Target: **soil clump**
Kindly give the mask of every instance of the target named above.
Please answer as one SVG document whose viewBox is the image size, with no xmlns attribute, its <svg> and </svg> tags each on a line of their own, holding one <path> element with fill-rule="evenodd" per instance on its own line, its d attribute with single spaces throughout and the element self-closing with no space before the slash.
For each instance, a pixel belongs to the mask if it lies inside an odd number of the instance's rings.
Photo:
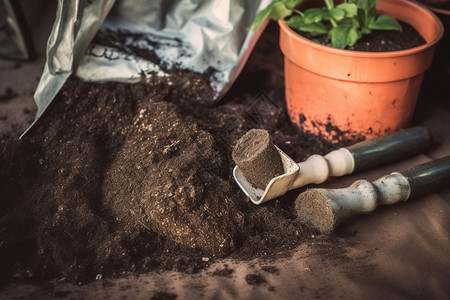
<svg viewBox="0 0 450 300">
<path fill-rule="evenodd" d="M 252 129 L 238 140 L 233 150 L 232 155 L 233 160 L 240 169 L 247 180 L 253 185 L 261 189 L 264 189 L 271 179 L 283 173 L 283 167 L 280 156 L 269 133 L 265 130 L 259 129 Z"/>
<path fill-rule="evenodd" d="M 309 224 L 318 230 L 322 233 L 329 234 L 334 230 L 337 222 L 337 217 L 334 212 L 327 198 L 318 191 L 313 189 L 309 189 L 300 195 L 297 199 L 295 203 L 295 207 L 297 211 L 299 219 L 304 223 Z"/>
</svg>

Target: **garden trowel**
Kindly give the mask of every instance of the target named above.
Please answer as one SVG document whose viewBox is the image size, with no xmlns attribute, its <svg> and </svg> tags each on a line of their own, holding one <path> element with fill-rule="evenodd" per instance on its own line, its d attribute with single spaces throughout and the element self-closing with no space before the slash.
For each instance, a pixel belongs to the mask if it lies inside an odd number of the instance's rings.
<svg viewBox="0 0 450 300">
<path fill-rule="evenodd" d="M 432 135 L 429 130 L 423 127 L 413 127 L 408 129 L 403 130 L 387 135 L 358 143 L 352 146 L 335 150 L 323 156 L 315 154 L 306 159 L 304 162 L 297 163 L 281 150 L 278 147 L 274 146 L 279 153 L 283 167 L 284 173 L 271 179 L 268 183 L 264 190 L 254 186 L 248 181 L 240 168 L 236 166 L 233 171 L 233 175 L 235 180 L 244 193 L 250 198 L 253 203 L 258 204 L 268 201 L 283 195 L 290 190 L 311 184 L 317 184 L 325 182 L 329 177 L 336 176 L 341 176 L 389 163 L 419 154 L 430 148 L 433 142 Z M 261 160 L 261 164 L 267 163 Z"/>
<path fill-rule="evenodd" d="M 371 212 L 381 205 L 390 205 L 405 201 L 413 197 L 424 195 L 428 193 L 448 186 L 450 179 L 450 156 L 448 156 L 422 164 L 401 172 L 394 172 L 384 176 L 372 182 L 365 180 L 358 180 L 348 187 L 339 189 L 312 188 L 299 195 L 296 201 L 296 210 L 300 221 L 311 225 L 323 233 L 327 234 L 332 232 L 339 223 L 357 214 L 366 214 Z"/>
</svg>

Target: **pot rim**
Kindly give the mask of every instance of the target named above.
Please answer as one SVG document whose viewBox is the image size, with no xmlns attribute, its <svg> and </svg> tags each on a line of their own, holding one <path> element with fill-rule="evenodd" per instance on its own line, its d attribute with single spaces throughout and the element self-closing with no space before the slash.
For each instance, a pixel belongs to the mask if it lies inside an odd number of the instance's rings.
<svg viewBox="0 0 450 300">
<path fill-rule="evenodd" d="M 431 40 L 422 45 L 412 48 L 402 50 L 377 52 L 360 51 L 336 48 L 318 43 L 301 36 L 288 26 L 284 20 L 278 20 L 278 23 L 281 29 L 293 39 L 299 42 L 322 51 L 325 51 L 344 56 L 361 57 L 372 57 L 376 58 L 395 57 L 410 55 L 424 51 L 439 42 L 444 33 L 444 28 L 443 24 L 437 16 L 429 9 L 420 3 L 412 0 L 397 0 L 398 2 L 402 2 L 414 9 L 421 11 L 421 13 L 434 20 L 438 28 L 438 31 L 435 37 Z"/>
</svg>

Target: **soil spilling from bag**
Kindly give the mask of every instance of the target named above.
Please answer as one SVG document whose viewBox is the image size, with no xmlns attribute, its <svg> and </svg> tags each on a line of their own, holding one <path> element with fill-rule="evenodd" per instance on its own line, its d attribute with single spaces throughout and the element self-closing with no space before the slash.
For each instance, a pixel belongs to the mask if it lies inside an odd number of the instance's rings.
<svg viewBox="0 0 450 300">
<path fill-rule="evenodd" d="M 208 76 L 183 70 L 172 70 L 169 77 L 154 76 L 140 84 L 104 83 L 86 83 L 70 79 L 41 119 L 25 138 L 19 141 L 2 136 L 0 148 L 0 279 L 4 282 L 16 279 L 45 280 L 56 279 L 74 282 L 89 282 L 100 276 L 110 278 L 132 273 L 166 270 L 174 270 L 193 273 L 211 264 L 216 258 L 230 256 L 239 259 L 285 256 L 316 232 L 300 223 L 296 218 L 294 203 L 298 190 L 261 206 L 255 206 L 247 200 L 232 179 L 231 148 L 244 133 L 253 128 L 262 128 L 269 131 L 276 145 L 295 160 L 301 161 L 313 153 L 323 154 L 356 141 L 341 139 L 339 143 L 332 144 L 306 132 L 299 133 L 289 122 L 284 104 L 283 57 L 278 49 L 277 28 L 273 23 L 260 41 L 243 71 L 219 106 L 211 107 L 200 106 L 196 100 L 212 97 Z"/>
<path fill-rule="evenodd" d="M 248 129 L 238 105 L 225 106 L 220 108 L 191 107 L 204 115 L 203 120 L 195 119 L 187 108 L 171 103 L 166 100 L 189 98 L 181 87 L 170 86 L 165 78 L 157 77 L 151 82 L 133 85 L 108 83 L 104 84 L 90 84 L 72 80 L 67 83 L 45 116 L 24 140 L 1 142 L 1 236 L 2 277 L 24 278 L 29 277 L 57 278 L 83 282 L 94 279 L 96 275 L 115 276 L 123 272 L 143 272 L 153 270 L 175 270 L 194 272 L 210 263 L 216 257 L 222 257 L 233 253 L 241 258 L 250 258 L 291 249 L 313 233 L 294 220 L 293 200 L 289 196 L 265 206 L 258 207 L 248 202 L 231 178 L 232 165 L 230 144 Z M 195 73 L 170 76 L 173 82 L 190 77 L 190 82 L 195 82 Z M 297 149 L 307 149 L 303 155 L 317 152 L 314 141 Z M 232 118 L 234 124 L 218 127 L 222 117 Z M 279 133 L 278 143 L 286 145 L 291 136 Z M 218 133 L 231 125 L 236 126 L 233 131 Z"/>
</svg>

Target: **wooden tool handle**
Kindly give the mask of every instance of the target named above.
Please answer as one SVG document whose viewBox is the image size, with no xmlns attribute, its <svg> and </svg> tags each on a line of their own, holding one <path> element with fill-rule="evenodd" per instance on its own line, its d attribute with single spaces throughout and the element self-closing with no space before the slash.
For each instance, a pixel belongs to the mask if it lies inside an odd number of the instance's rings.
<svg viewBox="0 0 450 300">
<path fill-rule="evenodd" d="M 344 220 L 354 215 L 364 213 L 369 213 L 376 209 L 379 205 L 389 205 L 408 200 L 409 198 L 425 194 L 446 186 L 450 186 L 450 155 L 443 158 L 419 165 L 401 172 L 395 172 L 384 176 L 372 182 L 365 180 L 359 180 L 353 183 L 350 187 L 338 189 L 310 189 L 299 195 L 296 201 L 296 210 L 299 218 L 302 222 L 309 223 L 323 233 L 331 233 L 337 225 Z"/>
<path fill-rule="evenodd" d="M 411 168 L 400 173 L 405 177 L 406 177 L 410 185 L 411 191 L 411 197 L 414 196 L 414 197 L 426 194 L 430 192 L 450 185 L 450 156 L 448 156 L 443 158 L 431 161 Z"/>
<path fill-rule="evenodd" d="M 431 147 L 433 143 L 433 138 L 431 133 L 426 127 L 414 127 L 407 129 L 366 141 L 345 148 L 350 151 L 355 161 L 354 172 L 360 171 L 392 162 L 416 155 L 425 151 Z"/>
</svg>

